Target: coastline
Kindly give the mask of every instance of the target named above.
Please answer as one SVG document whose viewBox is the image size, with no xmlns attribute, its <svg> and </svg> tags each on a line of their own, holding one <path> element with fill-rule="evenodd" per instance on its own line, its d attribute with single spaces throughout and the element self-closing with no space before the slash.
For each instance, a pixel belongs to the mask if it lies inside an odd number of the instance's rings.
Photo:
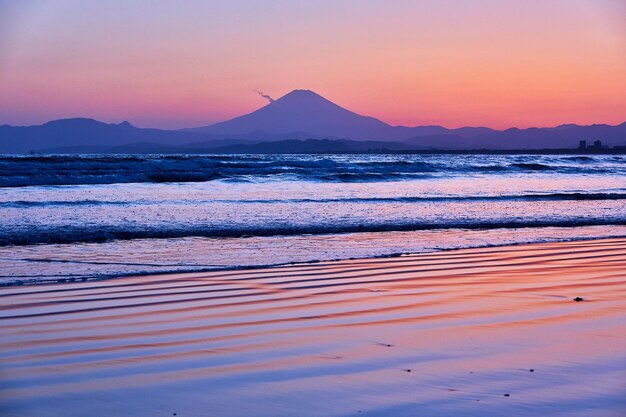
<svg viewBox="0 0 626 417">
<path fill-rule="evenodd" d="M 246 269 L 133 277 L 61 284 L 3 287 L 0 299 L 0 329 L 2 333 L 0 407 L 13 415 L 178 415 L 326 415 L 482 415 L 620 416 L 626 409 L 626 355 L 626 239 L 614 238 L 462 249 L 393 257 L 347 260 Z"/>
<path fill-rule="evenodd" d="M 482 249 L 533 244 L 626 238 L 626 228 L 622 225 L 614 225 L 613 229 L 608 226 L 546 227 L 539 234 L 526 236 L 521 233 L 534 228 L 493 229 L 488 231 L 460 229 L 435 229 L 428 231 L 365 232 L 350 234 L 334 234 L 311 236 L 304 242 L 294 241 L 292 236 L 273 236 L 271 242 L 262 243 L 257 240 L 265 237 L 249 237 L 241 240 L 247 242 L 258 239 L 250 245 L 250 250 L 242 251 L 240 246 L 235 255 L 247 261 L 239 264 L 234 263 L 230 254 L 231 246 L 224 245 L 224 241 L 215 241 L 215 245 L 204 247 L 195 245 L 190 252 L 195 256 L 203 252 L 210 252 L 221 245 L 221 251 L 229 253 L 228 263 L 203 267 L 198 265 L 175 266 L 176 268 L 152 271 L 135 271 L 128 268 L 135 265 L 120 263 L 122 267 L 127 266 L 127 270 L 119 269 L 117 273 L 91 276 L 60 275 L 51 277 L 35 276 L 26 279 L 22 277 L 6 280 L 11 273 L 10 267 L 8 276 L 0 276 L 0 289 L 21 286 L 67 284 L 78 282 L 94 282 L 133 277 L 179 274 L 192 274 L 225 271 L 234 271 L 303 265 L 324 262 L 333 262 L 364 259 L 382 259 L 467 249 Z M 75 258 L 78 253 L 60 245 L 55 253 L 43 253 L 39 264 L 32 264 L 31 269 L 42 269 L 45 264 L 57 263 L 63 266 L 69 266 L 76 263 L 90 264 L 89 259 Z M 278 262 L 264 262 L 267 258 L 255 258 L 254 253 L 256 246 L 274 247 L 279 253 L 295 243 L 300 247 L 299 251 L 285 253 Z M 134 247 L 156 249 L 159 244 L 153 240 L 141 240 L 126 241 L 126 247 L 130 250 Z M 368 246 L 375 247 L 377 251 L 368 250 L 357 252 L 346 248 L 353 248 L 361 241 L 370 242 Z M 398 241 L 411 242 L 421 242 L 416 245 L 403 245 L 402 250 L 393 244 Z M 36 253 L 30 250 L 27 262 L 37 262 Z M 103 252 L 105 258 L 117 259 L 116 254 Z M 447 233 L 433 241 L 433 234 L 442 231 Z M 455 241 L 461 238 L 464 240 L 456 243 L 445 243 L 446 239 Z M 3 258 L 3 251 L 0 247 L 0 259 L 7 261 L 9 257 Z M 320 253 L 320 247 L 325 247 L 326 254 Z M 108 265 L 103 259 L 96 264 Z M 0 262 L 0 267 L 11 266 Z M 46 258 L 55 258 L 63 254 L 59 259 L 51 260 Z M 326 255 L 318 258 L 313 254 Z M 490 237 L 484 236 L 483 233 L 489 233 Z"/>
</svg>

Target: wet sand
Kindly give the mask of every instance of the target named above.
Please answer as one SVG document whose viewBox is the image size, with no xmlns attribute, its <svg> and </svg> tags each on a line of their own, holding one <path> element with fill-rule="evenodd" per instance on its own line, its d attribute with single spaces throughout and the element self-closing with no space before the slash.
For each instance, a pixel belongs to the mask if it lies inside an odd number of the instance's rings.
<svg viewBox="0 0 626 417">
<path fill-rule="evenodd" d="M 626 416 L 626 239 L 600 240 L 459 250 L 401 257 L 304 264 L 262 269 L 125 278 L 108 281 L 0 288 L 0 416 L 322 416 Z"/>
</svg>

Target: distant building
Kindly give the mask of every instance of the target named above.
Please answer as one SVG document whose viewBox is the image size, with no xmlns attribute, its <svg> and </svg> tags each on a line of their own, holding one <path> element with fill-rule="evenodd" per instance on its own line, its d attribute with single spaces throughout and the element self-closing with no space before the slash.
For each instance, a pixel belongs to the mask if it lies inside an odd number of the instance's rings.
<svg viewBox="0 0 626 417">
<path fill-rule="evenodd" d="M 585 140 L 580 140 L 579 143 L 578 149 L 581 150 L 590 150 L 594 151 L 601 150 L 602 148 L 602 142 L 599 140 L 595 140 L 592 145 L 587 146 L 587 141 Z"/>
</svg>

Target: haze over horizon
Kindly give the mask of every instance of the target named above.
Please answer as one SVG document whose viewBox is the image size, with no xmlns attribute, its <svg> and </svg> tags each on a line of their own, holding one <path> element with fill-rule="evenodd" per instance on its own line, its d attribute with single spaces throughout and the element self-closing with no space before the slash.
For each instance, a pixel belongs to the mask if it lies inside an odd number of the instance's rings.
<svg viewBox="0 0 626 417">
<path fill-rule="evenodd" d="M 294 89 L 310 89 L 344 107 L 393 125 L 485 126 L 498 129 L 566 124 L 622 123 L 626 118 L 626 26 L 620 18 L 626 11 L 625 3 L 613 0 L 589 1 L 585 0 L 544 2 L 531 1 L 513 5 L 490 0 L 468 3 L 457 1 L 435 2 L 317 2 L 285 1 L 215 2 L 179 5 L 143 1 L 95 3 L 45 0 L 15 3 L 0 2 L 0 124 L 29 125 L 66 117 L 89 117 L 109 122 L 128 120 L 136 126 L 174 129 L 207 125 L 254 111 L 268 102 L 256 90 L 276 99 Z"/>
</svg>

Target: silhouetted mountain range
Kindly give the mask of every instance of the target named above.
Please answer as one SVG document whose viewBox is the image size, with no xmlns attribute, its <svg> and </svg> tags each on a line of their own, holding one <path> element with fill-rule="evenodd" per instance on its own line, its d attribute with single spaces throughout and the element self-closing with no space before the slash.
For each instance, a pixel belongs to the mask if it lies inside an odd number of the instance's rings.
<svg viewBox="0 0 626 417">
<path fill-rule="evenodd" d="M 339 106 L 310 90 L 295 90 L 256 111 L 227 121 L 188 130 L 193 132 L 232 136 L 244 135 L 256 132 L 272 135 L 291 135 L 291 139 L 317 138 L 363 140 L 402 141 L 416 136 L 451 134 L 469 138 L 495 132 L 491 129 L 467 127 L 459 129 L 449 129 L 439 126 L 423 126 L 415 127 L 393 126 L 371 117 L 359 115 Z"/>
<path fill-rule="evenodd" d="M 86 118 L 56 120 L 38 126 L 18 127 L 6 125 L 0 126 L 0 153 L 48 152 L 87 153 L 239 152 L 249 153 L 288 152 L 354 152 L 381 149 L 396 150 L 455 150 L 490 149 L 494 150 L 525 149 L 575 148 L 580 140 L 601 140 L 607 146 L 626 145 L 626 123 L 615 126 L 601 124 L 588 126 L 570 124 L 549 128 L 509 129 L 502 131 L 481 127 L 469 127 L 450 129 L 439 126 L 422 126 L 414 127 L 392 126 L 377 119 L 356 114 L 339 106 L 309 90 L 296 90 L 249 114 L 208 126 L 174 131 L 155 129 L 137 128 L 129 123 L 109 124 Z"/>
<path fill-rule="evenodd" d="M 51 121 L 42 125 L 23 127 L 15 127 L 7 125 L 0 126 L 0 152 L 9 153 L 19 153 L 59 148 L 71 148 L 84 149 L 89 148 L 104 149 L 137 143 L 142 143 L 157 146 L 176 146 L 186 143 L 222 139 L 215 136 L 198 134 L 191 132 L 170 131 L 166 130 L 137 128 L 127 122 L 116 124 L 109 124 L 86 118 L 77 118 Z M 224 142 L 223 146 L 233 142 Z"/>
</svg>

